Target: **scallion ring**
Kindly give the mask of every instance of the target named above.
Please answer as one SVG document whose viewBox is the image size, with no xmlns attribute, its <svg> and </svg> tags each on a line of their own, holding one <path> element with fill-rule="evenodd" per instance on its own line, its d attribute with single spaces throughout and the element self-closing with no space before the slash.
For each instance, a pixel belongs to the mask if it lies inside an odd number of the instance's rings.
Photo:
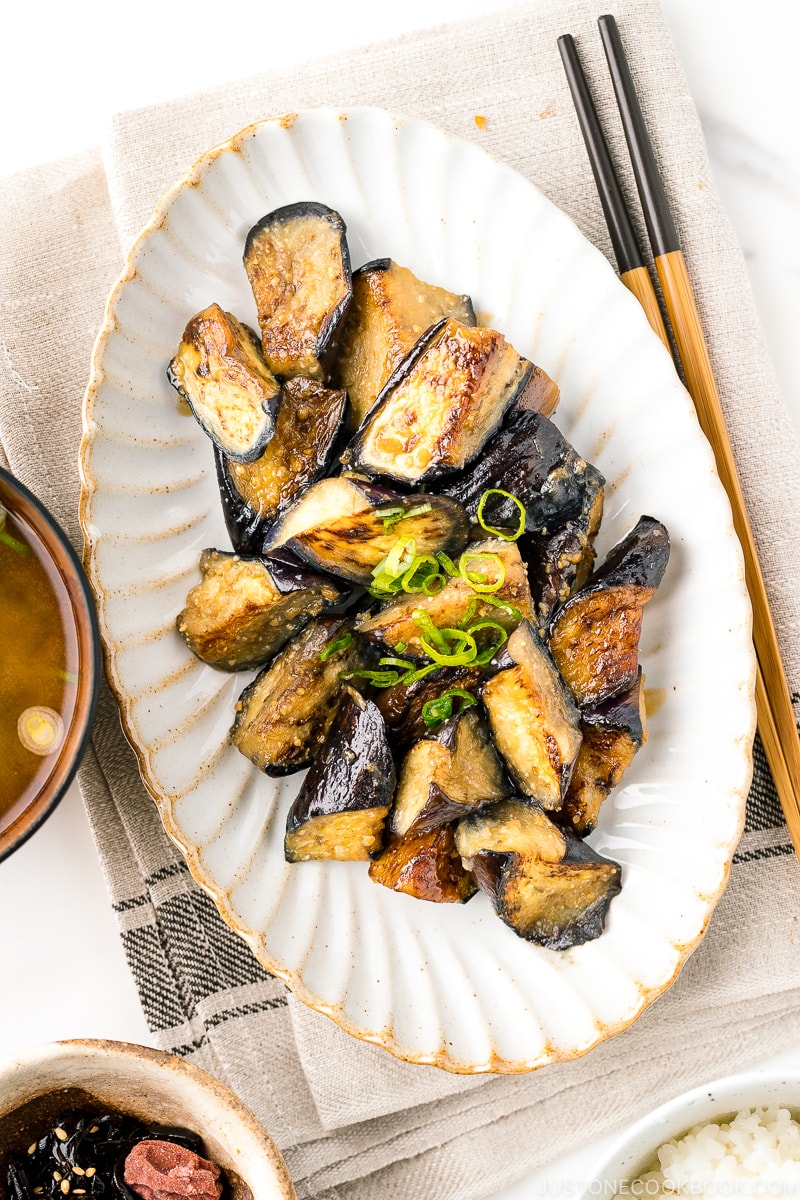
<svg viewBox="0 0 800 1200">
<path fill-rule="evenodd" d="M 466 581 L 473 590 L 482 594 L 496 592 L 503 584 L 505 580 L 505 567 L 499 555 L 489 552 L 476 551 L 472 552 L 467 550 L 460 557 L 458 566 L 461 577 Z M 481 562 L 490 563 L 496 568 L 498 575 L 497 579 L 491 583 L 486 582 L 487 576 L 483 573 L 471 571 L 467 565 L 471 562 Z"/>
<path fill-rule="evenodd" d="M 511 542 L 516 541 L 524 531 L 526 519 L 526 508 L 516 495 L 497 487 L 485 490 L 480 499 L 477 510 L 477 521 L 486 532 L 503 540 Z M 510 533 L 502 529 L 491 526 L 484 520 L 483 513 L 484 507 L 490 496 L 500 496 L 513 502 L 518 508 L 520 512 L 519 524 L 516 532 Z"/>
</svg>

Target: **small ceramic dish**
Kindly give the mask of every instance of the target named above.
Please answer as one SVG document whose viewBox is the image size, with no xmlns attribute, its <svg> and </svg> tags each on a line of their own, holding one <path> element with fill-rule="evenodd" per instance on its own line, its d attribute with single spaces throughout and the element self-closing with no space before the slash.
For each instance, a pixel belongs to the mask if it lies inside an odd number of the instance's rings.
<svg viewBox="0 0 800 1200">
<path fill-rule="evenodd" d="M 653 1195 L 652 1183 L 637 1190 L 639 1177 L 656 1163 L 658 1149 L 672 1139 L 680 1137 L 698 1124 L 720 1121 L 742 1110 L 778 1106 L 792 1110 L 796 1118 L 800 1109 L 800 1079 L 787 1073 L 771 1073 L 752 1071 L 704 1084 L 665 1103 L 628 1128 L 610 1148 L 595 1170 L 583 1194 L 584 1200 L 594 1196 L 613 1197 L 617 1195 Z M 743 1190 L 720 1193 L 745 1195 Z"/>
<path fill-rule="evenodd" d="M 100 680 L 100 644 L 94 600 L 79 559 L 64 532 L 39 499 L 9 473 L 0 468 L 1 574 L 5 604 L 3 673 L 0 677 L 0 710 L 4 724 L 9 722 L 2 739 L 3 774 L 0 784 L 0 861 L 22 845 L 52 812 L 65 793 L 77 769 L 91 731 Z"/>
<path fill-rule="evenodd" d="M 0 1192 L 5 1184 L 6 1155 L 21 1148 L 23 1152 L 69 1108 L 118 1111 L 148 1123 L 187 1129 L 200 1136 L 207 1157 L 221 1168 L 227 1185 L 226 1200 L 294 1200 L 296 1194 L 279 1151 L 255 1117 L 229 1089 L 202 1070 L 174 1056 L 142 1046 L 103 1040 L 75 1040 L 36 1046 L 0 1066 Z"/>
</svg>

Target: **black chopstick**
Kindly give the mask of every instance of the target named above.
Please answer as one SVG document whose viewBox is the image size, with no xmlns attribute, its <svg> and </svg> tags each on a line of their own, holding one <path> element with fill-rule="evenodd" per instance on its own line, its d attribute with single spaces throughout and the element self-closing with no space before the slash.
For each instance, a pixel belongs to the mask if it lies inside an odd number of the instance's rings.
<svg viewBox="0 0 800 1200">
<path fill-rule="evenodd" d="M 756 698 L 759 731 L 796 853 L 800 858 L 800 742 L 763 577 L 697 307 L 678 236 L 615 18 L 604 14 L 598 22 L 620 114 L 658 276 L 688 388 L 702 428 L 714 452 L 720 478 L 730 500 L 734 524 L 744 555 L 746 581 L 753 608 L 753 635 L 757 657 Z M 559 44 L 574 97 L 575 91 L 560 38 Z M 583 130 L 584 99 L 575 102 Z M 609 186 L 606 180 L 598 186 L 605 213 L 604 193 Z M 639 297 L 653 325 L 648 306 L 635 287 L 630 287 Z M 609 169 L 600 155 L 597 160 L 601 174 Z M 645 266 L 633 275 L 646 274 L 652 290 L 649 274 Z M 611 187 L 620 195 L 617 179 Z M 590 147 L 593 170 L 597 174 Z"/>
<path fill-rule="evenodd" d="M 566 34 L 558 38 L 558 45 L 610 236 L 621 280 L 638 299 L 652 327 L 669 349 L 669 342 L 653 284 L 629 214 L 572 35 Z"/>
</svg>

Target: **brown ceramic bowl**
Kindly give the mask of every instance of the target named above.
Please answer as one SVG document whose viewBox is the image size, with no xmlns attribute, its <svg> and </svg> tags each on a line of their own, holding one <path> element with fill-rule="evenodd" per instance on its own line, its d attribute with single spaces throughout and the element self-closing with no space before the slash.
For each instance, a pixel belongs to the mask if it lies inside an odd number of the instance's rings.
<svg viewBox="0 0 800 1200">
<path fill-rule="evenodd" d="M 69 1109 L 122 1112 L 150 1124 L 187 1129 L 202 1139 L 204 1155 L 221 1168 L 226 1185 L 226 1200 L 297 1200 L 282 1156 L 262 1126 L 232 1091 L 198 1068 L 173 1055 L 137 1045 L 102 1040 L 75 1040 L 35 1046 L 0 1066 L 0 1195 L 4 1195 L 8 1158 L 21 1150 L 23 1159 L 28 1148 Z"/>
<path fill-rule="evenodd" d="M 100 642 L 93 597 L 81 564 L 65 533 L 40 501 L 12 475 L 0 468 L 0 503 L 10 514 L 10 526 L 20 532 L 43 570 L 58 604 L 70 664 L 69 681 L 65 683 L 62 710 L 63 738 L 58 749 L 49 755 L 39 757 L 35 777 L 13 786 L 0 805 L 0 861 L 12 853 L 39 827 L 54 809 L 66 791 L 76 771 L 90 734 L 100 681 Z M 2 716 L 16 721 L 19 714 L 6 712 Z M 14 707 L 8 698 L 4 698 L 3 708 Z"/>
</svg>

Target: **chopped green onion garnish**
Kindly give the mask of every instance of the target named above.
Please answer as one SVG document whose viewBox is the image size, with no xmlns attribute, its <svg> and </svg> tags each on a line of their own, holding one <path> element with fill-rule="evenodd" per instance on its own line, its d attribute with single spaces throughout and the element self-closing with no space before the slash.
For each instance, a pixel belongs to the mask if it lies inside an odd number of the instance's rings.
<svg viewBox="0 0 800 1200">
<path fill-rule="evenodd" d="M 425 666 L 408 673 L 400 678 L 400 683 L 407 687 L 423 678 L 433 671 L 438 669 L 438 664 L 431 663 Z"/>
<path fill-rule="evenodd" d="M 392 686 L 399 682 L 400 676 L 398 670 L 387 670 L 382 671 L 376 670 L 357 670 L 352 672 L 340 673 L 340 679 L 347 680 L 354 678 L 363 678 L 376 687 L 383 688 Z"/>
<path fill-rule="evenodd" d="M 397 657 L 384 657 L 379 660 L 378 666 L 383 667 L 396 667 L 404 670 L 413 672 L 416 668 L 416 664 L 410 661 Z"/>
<path fill-rule="evenodd" d="M 399 642 L 394 648 L 398 654 L 402 654 L 407 648 L 407 644 L 403 642 Z"/>
<path fill-rule="evenodd" d="M 353 639 L 352 634 L 348 632 L 336 638 L 325 647 L 320 653 L 319 657 L 321 662 L 326 662 L 334 653 L 347 648 L 351 645 Z"/>
<path fill-rule="evenodd" d="M 479 523 L 486 532 L 509 542 L 516 541 L 524 531 L 526 519 L 526 509 L 518 497 L 502 489 L 493 488 L 487 490 L 481 495 L 477 510 L 477 519 Z M 490 526 L 484 521 L 483 512 L 487 499 L 492 496 L 502 496 L 516 504 L 520 512 L 519 525 L 515 533 L 510 533 L 506 530 Z"/>
<path fill-rule="evenodd" d="M 441 634 L 441 632 L 433 622 L 427 611 L 419 609 L 412 611 L 412 618 L 426 636 L 433 641 L 440 651 L 446 651 L 447 645 Z"/>
<path fill-rule="evenodd" d="M 411 565 L 401 578 L 401 588 L 408 593 L 417 593 L 423 591 L 426 579 L 438 573 L 438 565 L 435 558 L 429 555 L 415 557 Z M 421 571 L 423 572 L 418 579 Z"/>
<path fill-rule="evenodd" d="M 505 567 L 498 554 L 483 552 L 471 552 L 467 550 L 459 558 L 459 572 L 462 578 L 476 591 L 482 593 L 498 591 L 505 580 Z M 485 562 L 493 564 L 499 573 L 494 583 L 486 583 L 487 575 L 469 570 L 469 562 Z"/>
<path fill-rule="evenodd" d="M 436 595 L 446 586 L 447 580 L 446 576 L 440 573 L 436 573 L 427 577 L 424 581 L 422 591 L 427 595 Z"/>
<path fill-rule="evenodd" d="M 30 552 L 28 546 L 15 538 L 5 530 L 5 527 L 8 515 L 8 510 L 0 503 L 0 542 L 7 545 L 21 555 L 26 555 Z"/>
<path fill-rule="evenodd" d="M 463 630 L 451 629 L 440 629 L 439 633 L 448 648 L 443 651 L 434 648 L 421 637 L 420 643 L 426 654 L 436 663 L 443 666 L 455 666 L 466 665 L 474 661 L 477 655 L 477 646 L 471 634 Z M 452 641 L 452 645 L 447 644 Z"/>
<path fill-rule="evenodd" d="M 489 663 L 496 653 L 506 641 L 508 637 L 507 631 L 496 622 L 489 620 L 474 622 L 467 630 L 473 637 L 479 630 L 488 629 L 495 631 L 494 643 L 478 652 L 474 661 L 478 665 L 485 665 Z"/>
<path fill-rule="evenodd" d="M 439 697 L 425 703 L 422 707 L 421 714 L 424 722 L 429 729 L 435 729 L 452 716 L 453 701 L 459 698 L 462 702 L 459 712 L 476 704 L 476 698 L 471 692 L 461 689 L 451 689 Z"/>
<path fill-rule="evenodd" d="M 437 553 L 436 557 L 441 565 L 444 569 L 447 575 L 451 577 L 456 577 L 460 574 L 458 569 L 450 557 L 445 552 L 441 551 Z"/>
</svg>

